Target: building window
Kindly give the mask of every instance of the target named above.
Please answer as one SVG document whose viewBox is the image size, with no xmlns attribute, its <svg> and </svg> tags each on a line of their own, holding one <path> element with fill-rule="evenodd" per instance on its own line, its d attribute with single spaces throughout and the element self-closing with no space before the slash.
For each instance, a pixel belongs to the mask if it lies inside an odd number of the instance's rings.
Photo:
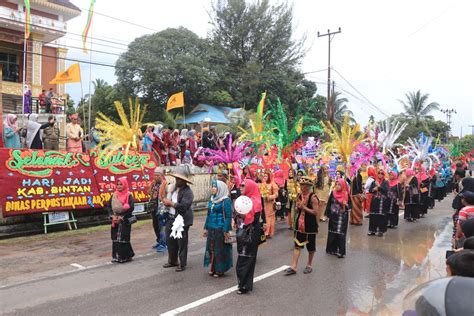
<svg viewBox="0 0 474 316">
<path fill-rule="evenodd" d="M 4 81 L 19 82 L 19 76 L 20 78 L 19 72 L 20 68 L 17 59 L 17 55 L 6 53 L 0 52 L 0 65 L 2 68 L 2 80 Z"/>
</svg>

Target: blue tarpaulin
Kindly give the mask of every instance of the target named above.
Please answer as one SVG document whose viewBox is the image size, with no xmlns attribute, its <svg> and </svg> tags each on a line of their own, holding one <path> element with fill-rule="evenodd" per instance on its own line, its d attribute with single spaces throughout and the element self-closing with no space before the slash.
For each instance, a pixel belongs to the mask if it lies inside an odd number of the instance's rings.
<svg viewBox="0 0 474 316">
<path fill-rule="evenodd" d="M 211 123 L 230 124 L 232 114 L 235 114 L 240 111 L 244 110 L 240 108 L 233 108 L 220 106 L 216 106 L 205 104 L 198 104 L 190 113 L 186 115 L 185 120 L 181 119 L 176 120 L 176 124 L 188 124 Z"/>
</svg>

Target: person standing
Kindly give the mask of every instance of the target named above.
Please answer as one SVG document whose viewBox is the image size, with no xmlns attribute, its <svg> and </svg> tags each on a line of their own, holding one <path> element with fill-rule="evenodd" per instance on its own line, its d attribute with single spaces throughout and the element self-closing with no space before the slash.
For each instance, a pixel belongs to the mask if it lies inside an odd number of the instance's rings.
<svg viewBox="0 0 474 316">
<path fill-rule="evenodd" d="M 292 275 L 297 273 L 297 269 L 299 258 L 301 254 L 301 250 L 306 246 L 308 253 L 308 260 L 303 273 L 307 274 L 312 272 L 312 264 L 316 248 L 316 234 L 318 233 L 319 211 L 319 201 L 316 195 L 312 191 L 314 181 L 309 176 L 302 176 L 299 182 L 301 189 L 301 193 L 298 195 L 296 205 L 296 213 L 294 237 L 294 248 L 291 267 L 290 267 L 285 270 L 285 275 Z"/>
<path fill-rule="evenodd" d="M 32 112 L 32 93 L 28 85 L 25 85 L 24 98 L 24 113 L 27 114 L 31 114 Z"/>
<path fill-rule="evenodd" d="M 327 205 L 330 193 L 331 183 L 332 182 L 328 172 L 327 166 L 324 165 L 320 167 L 317 173 L 317 178 L 315 188 L 315 192 L 318 197 L 320 202 L 321 210 L 327 210 L 326 205 Z M 321 221 L 326 222 L 328 216 L 325 212 L 321 211 Z"/>
<path fill-rule="evenodd" d="M 374 181 L 376 181 L 377 175 L 376 170 L 374 166 L 369 166 L 367 169 L 367 179 L 364 186 L 364 190 L 366 197 L 366 198 L 364 206 L 365 211 L 369 214 L 364 217 L 369 218 L 370 216 L 370 212 L 372 196 L 373 196 L 369 189 Z"/>
<path fill-rule="evenodd" d="M 248 197 L 252 200 L 252 210 L 243 217 L 239 216 L 237 218 L 237 236 L 239 236 L 241 230 L 251 229 L 252 233 L 249 241 L 244 241 L 237 238 L 237 247 L 238 257 L 236 265 L 236 271 L 238 282 L 238 289 L 237 294 L 245 294 L 253 290 L 253 281 L 259 243 L 261 235 L 260 219 L 262 211 L 262 205 L 260 191 L 257 183 L 249 179 L 245 179 L 241 185 L 241 190 L 242 194 Z"/>
<path fill-rule="evenodd" d="M 156 244 L 152 248 L 159 252 L 163 252 L 167 250 L 166 241 L 166 234 L 165 230 L 168 213 L 162 205 L 161 202 L 166 196 L 167 182 L 164 172 L 163 168 L 157 167 L 154 171 L 154 181 L 152 186 L 150 190 L 150 199 L 149 204 L 151 208 L 151 212 L 152 222 L 153 227 L 156 238 Z"/>
<path fill-rule="evenodd" d="M 377 177 L 375 181 L 372 182 L 369 191 L 372 195 L 370 210 L 369 225 L 369 230 L 368 235 L 371 236 L 376 235 L 383 238 L 383 234 L 387 231 L 387 222 L 388 200 L 387 196 L 389 189 L 389 185 L 387 180 L 385 180 L 385 172 L 383 169 L 379 169 L 377 173 Z"/>
<path fill-rule="evenodd" d="M 77 113 L 70 115 L 70 118 L 71 122 L 67 124 L 66 128 L 67 146 L 68 151 L 71 152 L 81 153 L 82 151 L 82 141 L 84 134 L 83 130 L 78 122 L 79 117 Z"/>
<path fill-rule="evenodd" d="M 53 90 L 54 89 L 50 88 L 46 96 L 46 113 L 52 113 L 52 100 L 54 96 Z"/>
<path fill-rule="evenodd" d="M 408 168 L 405 173 L 406 174 L 406 178 L 404 190 L 404 197 L 405 195 L 404 202 L 405 207 L 404 214 L 404 219 L 410 222 L 416 222 L 419 218 L 420 214 L 419 207 L 419 190 L 418 181 L 413 170 Z"/>
<path fill-rule="evenodd" d="M 38 114 L 30 114 L 28 117 L 27 129 L 27 133 L 26 137 L 27 147 L 30 149 L 43 149 L 43 144 L 41 140 L 40 133 L 39 131 L 51 126 L 53 124 L 53 120 L 50 118 L 48 122 L 44 124 L 38 124 Z"/>
<path fill-rule="evenodd" d="M 54 116 L 50 115 L 48 118 L 49 126 L 44 129 L 43 132 L 43 148 L 46 150 L 59 150 L 59 145 L 60 131 L 58 127 L 56 125 L 56 120 Z"/>
<path fill-rule="evenodd" d="M 403 189 L 402 185 L 399 180 L 397 172 L 393 171 L 389 173 L 389 192 L 388 190 L 389 207 L 387 213 L 387 227 L 392 229 L 397 227 L 399 222 L 399 209 L 403 202 Z"/>
<path fill-rule="evenodd" d="M 337 256 L 339 258 L 344 258 L 346 251 L 346 238 L 349 216 L 348 214 L 350 209 L 349 188 L 346 181 L 342 178 L 338 178 L 335 183 L 334 188 L 330 194 L 326 208 L 326 213 L 329 217 L 326 253 Z"/>
<path fill-rule="evenodd" d="M 41 95 L 40 93 L 38 97 L 39 101 L 39 104 L 42 109 L 46 110 L 46 90 L 43 89 L 41 93 Z"/>
<path fill-rule="evenodd" d="M 134 205 L 134 199 L 129 190 L 128 182 L 126 177 L 120 177 L 116 184 L 116 189 L 108 203 L 107 208 L 112 221 L 111 230 L 111 237 L 113 242 L 112 249 L 112 263 L 124 263 L 132 260 L 134 256 L 134 252 L 130 242 L 131 238 L 131 224 L 130 219 L 133 215 Z"/>
<path fill-rule="evenodd" d="M 296 204 L 296 200 L 300 190 L 299 186 L 294 176 L 294 171 L 293 169 L 289 169 L 288 173 L 288 177 L 285 182 L 285 190 L 286 190 L 288 194 L 287 211 L 288 209 L 287 221 L 288 227 L 291 231 L 293 229 L 294 215 L 294 207 Z"/>
<path fill-rule="evenodd" d="M 153 132 L 154 126 L 155 125 L 149 124 L 146 127 L 146 129 L 143 137 L 142 146 L 142 151 L 145 152 L 152 152 L 152 147 L 153 143 L 155 140 L 155 136 Z"/>
<path fill-rule="evenodd" d="M 420 211 L 420 217 L 423 218 L 427 215 L 428 209 L 429 197 L 429 193 L 430 179 L 427 174 L 426 169 L 425 167 L 420 164 L 417 168 L 417 172 L 416 177 L 418 181 L 419 186 L 420 198 L 420 203 L 419 207 Z"/>
<path fill-rule="evenodd" d="M 359 169 L 356 174 L 353 178 L 351 182 L 351 193 L 352 209 L 350 213 L 350 225 L 356 225 L 361 226 L 363 223 L 363 206 L 365 198 L 363 183 L 363 179 L 361 174 L 361 170 Z"/>
<path fill-rule="evenodd" d="M 21 146 L 19 133 L 20 129 L 18 126 L 17 120 L 17 116 L 13 114 L 7 114 L 4 120 L 3 125 L 3 140 L 5 148 L 19 149 Z"/>
<path fill-rule="evenodd" d="M 187 263 L 188 241 L 188 234 L 190 226 L 193 224 L 193 212 L 191 207 L 194 199 L 193 193 L 189 185 L 193 183 L 190 179 L 190 175 L 187 169 L 178 169 L 176 172 L 170 175 L 175 178 L 176 182 L 171 194 L 171 199 L 168 197 L 162 200 L 164 205 L 170 207 L 170 218 L 167 222 L 166 227 L 166 232 L 168 251 L 168 263 L 162 266 L 165 268 L 176 267 L 176 272 L 181 272 L 185 270 Z M 174 221 L 179 214 L 182 217 L 184 222 L 184 230 L 182 233 L 182 238 L 175 238 L 171 237 L 172 227 Z"/>
<path fill-rule="evenodd" d="M 262 182 L 260 185 L 260 191 L 262 195 L 263 201 L 263 206 L 265 214 L 267 226 L 266 227 L 265 234 L 269 239 L 273 237 L 275 230 L 275 224 L 276 220 L 275 211 L 275 201 L 278 196 L 278 187 L 274 181 L 273 181 L 271 172 L 267 169 L 262 176 Z"/>
<path fill-rule="evenodd" d="M 232 245 L 225 242 L 229 237 L 229 233 L 231 229 L 232 219 L 232 206 L 227 185 L 223 182 L 215 179 L 212 184 L 211 194 L 211 198 L 208 205 L 208 210 L 204 228 L 203 236 L 207 238 L 204 259 L 204 267 L 209 267 L 209 275 L 216 277 L 220 277 L 232 267 Z"/>
</svg>

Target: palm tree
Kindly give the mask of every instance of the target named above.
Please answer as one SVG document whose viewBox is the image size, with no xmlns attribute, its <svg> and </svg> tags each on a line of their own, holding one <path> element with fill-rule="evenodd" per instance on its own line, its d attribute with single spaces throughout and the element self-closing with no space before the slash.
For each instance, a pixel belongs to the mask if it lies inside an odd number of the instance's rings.
<svg viewBox="0 0 474 316">
<path fill-rule="evenodd" d="M 344 104 L 348 102 L 348 99 L 344 97 L 340 97 L 342 96 L 341 92 L 335 92 L 330 96 L 330 101 L 333 106 L 333 116 L 334 124 L 338 127 L 342 126 L 341 125 L 344 120 L 345 113 L 346 114 L 350 117 L 349 119 L 351 123 L 355 122 L 354 118 L 353 117 L 353 112 L 349 110 L 346 104 Z"/>
<path fill-rule="evenodd" d="M 405 94 L 407 102 L 402 101 L 404 100 L 398 100 L 403 104 L 405 111 L 405 115 L 409 120 L 414 121 L 417 127 L 421 121 L 422 122 L 427 119 L 433 119 L 433 116 L 428 114 L 434 110 L 439 110 L 439 104 L 435 102 L 428 103 L 427 105 L 429 94 L 422 94 L 420 90 L 416 92 L 410 92 Z"/>
</svg>

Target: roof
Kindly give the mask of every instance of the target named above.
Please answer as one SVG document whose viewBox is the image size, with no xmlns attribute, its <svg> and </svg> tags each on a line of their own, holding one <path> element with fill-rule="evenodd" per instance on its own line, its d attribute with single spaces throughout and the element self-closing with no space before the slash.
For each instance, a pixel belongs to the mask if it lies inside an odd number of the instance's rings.
<svg viewBox="0 0 474 316">
<path fill-rule="evenodd" d="M 59 5 L 67 7 L 74 10 L 81 11 L 78 7 L 73 4 L 68 0 L 48 0 L 48 2 Z"/>
<path fill-rule="evenodd" d="M 235 108 L 220 106 L 216 106 L 205 104 L 199 104 L 185 117 L 185 121 L 182 119 L 177 120 L 176 123 L 181 124 L 186 123 L 190 124 L 206 122 L 204 123 L 213 123 L 230 124 L 233 116 L 234 117 L 243 109 L 239 108 Z"/>
</svg>

